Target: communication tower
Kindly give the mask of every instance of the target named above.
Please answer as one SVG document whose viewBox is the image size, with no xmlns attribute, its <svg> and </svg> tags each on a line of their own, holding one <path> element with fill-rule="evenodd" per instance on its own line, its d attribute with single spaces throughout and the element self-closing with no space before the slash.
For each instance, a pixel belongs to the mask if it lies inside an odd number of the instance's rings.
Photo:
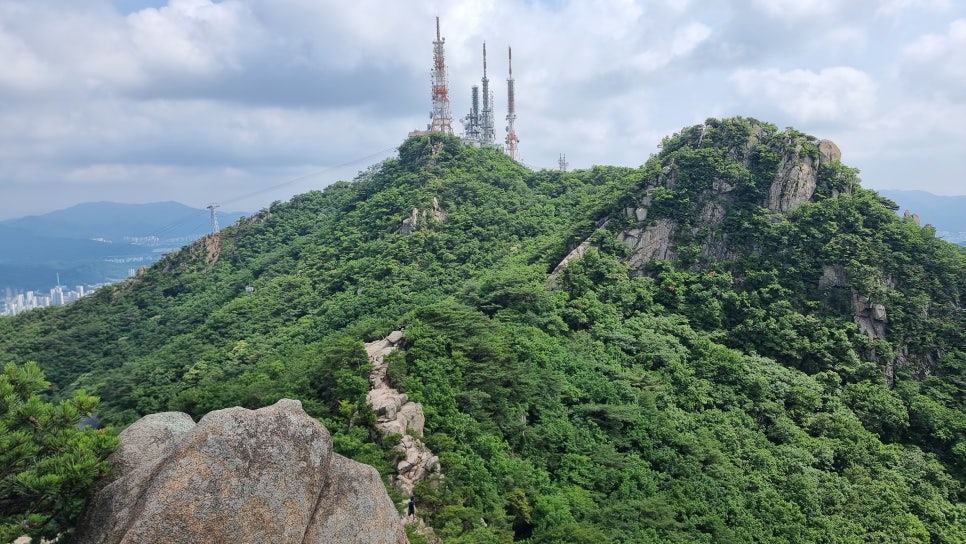
<svg viewBox="0 0 966 544">
<path fill-rule="evenodd" d="M 483 48 L 483 67 L 482 90 L 482 109 L 480 115 L 480 133 L 479 142 L 481 146 L 488 147 L 495 146 L 496 141 L 494 127 L 493 102 L 493 95 L 489 88 L 489 82 L 486 71 L 486 48 L 484 41 Z"/>
<path fill-rule="evenodd" d="M 569 164 L 566 159 L 566 155 L 561 153 L 559 157 L 558 162 L 559 171 L 564 172 L 566 172 Z"/>
<path fill-rule="evenodd" d="M 429 127 L 429 131 L 441 132 L 452 135 L 453 133 L 447 82 L 444 49 L 445 39 L 440 37 L 440 26 L 439 17 L 436 16 L 436 39 L 433 43 L 434 47 L 434 66 L 432 72 L 432 93 L 433 109 L 431 113 L 431 123 Z"/>
<path fill-rule="evenodd" d="M 466 115 L 462 121 L 464 126 L 464 132 L 463 141 L 467 143 L 479 144 L 480 138 L 480 122 L 479 99 L 479 86 L 473 84 L 471 96 L 471 107 L 470 112 Z"/>
<path fill-rule="evenodd" d="M 518 144 L 519 140 L 515 132 L 514 124 L 516 118 L 515 111 L 514 88 L 514 81 L 512 73 L 512 48 L 508 47 L 509 76 L 507 80 L 507 114 L 506 118 L 507 122 L 506 131 L 507 133 L 505 141 L 506 145 L 505 152 L 515 161 L 519 160 Z"/>
</svg>

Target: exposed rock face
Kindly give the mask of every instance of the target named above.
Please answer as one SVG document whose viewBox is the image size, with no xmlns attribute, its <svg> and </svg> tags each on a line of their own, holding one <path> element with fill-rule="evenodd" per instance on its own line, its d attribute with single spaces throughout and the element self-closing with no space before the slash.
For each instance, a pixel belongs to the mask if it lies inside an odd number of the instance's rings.
<svg viewBox="0 0 966 544">
<path fill-rule="evenodd" d="M 769 195 L 766 206 L 769 210 L 784 213 L 790 212 L 801 204 L 811 199 L 814 194 L 818 184 L 818 174 L 820 165 L 840 161 L 841 153 L 837 145 L 829 140 L 821 140 L 818 144 L 819 156 L 817 160 L 803 152 L 801 146 L 789 151 L 783 156 L 775 179 L 770 188 Z"/>
<path fill-rule="evenodd" d="M 920 218 L 917 214 L 913 213 L 908 210 L 905 210 L 903 216 L 904 218 L 912 220 L 916 226 L 921 226 L 921 222 Z"/>
<path fill-rule="evenodd" d="M 579 244 L 572 250 L 564 258 L 554 269 L 547 279 L 546 284 L 547 288 L 554 288 L 558 286 L 559 277 L 570 262 L 584 257 L 591 246 L 590 237 Z M 609 222 L 609 219 L 605 219 L 598 221 L 595 227 L 597 231 L 605 228 Z M 627 214 L 635 213 L 633 208 L 628 208 Z M 646 213 L 646 208 L 643 213 Z"/>
<path fill-rule="evenodd" d="M 412 212 L 410 216 L 403 220 L 398 232 L 406 235 L 411 234 L 418 224 L 419 218 L 419 212 L 418 208 L 413 208 Z"/>
<path fill-rule="evenodd" d="M 629 261 L 630 267 L 639 267 L 654 259 L 665 259 L 674 258 L 675 254 L 673 250 L 672 236 L 676 227 L 676 223 L 669 219 L 660 219 L 654 224 L 642 229 L 638 228 L 628 230 L 620 233 L 619 239 L 630 247 L 634 252 Z"/>
<path fill-rule="evenodd" d="M 413 233 L 421 221 L 426 222 L 430 216 L 437 222 L 445 222 L 447 218 L 447 214 L 441 208 L 437 197 L 434 197 L 432 203 L 432 210 L 423 210 L 422 212 L 417 208 L 413 208 L 410 216 L 404 219 L 400 227 L 397 232 L 407 235 Z"/>
<path fill-rule="evenodd" d="M 390 386 L 384 357 L 396 349 L 403 338 L 402 331 L 394 331 L 382 340 L 367 343 L 365 347 L 373 366 L 370 376 L 371 389 L 366 398 L 377 416 L 376 429 L 383 437 L 398 433 L 402 438 L 396 448 L 402 455 L 402 459 L 397 463 L 396 474 L 390 482 L 406 496 L 411 496 L 414 486 L 427 478 L 439 468 L 439 460 L 419 438 L 423 434 L 425 419 L 421 404 L 408 401 L 408 395 L 399 392 Z"/>
<path fill-rule="evenodd" d="M 585 256 L 591 245 L 590 240 L 588 239 L 580 243 L 577 247 L 570 251 L 566 257 L 557 265 L 549 276 L 546 282 L 547 287 L 552 288 L 557 287 L 560 274 L 570 263 Z"/>
<path fill-rule="evenodd" d="M 824 265 L 822 275 L 819 279 L 818 286 L 821 289 L 829 287 L 843 287 L 848 285 L 848 280 L 846 272 L 843 266 L 839 265 Z"/>
<path fill-rule="evenodd" d="M 886 339 L 887 325 L 888 320 L 885 307 L 880 303 L 873 303 L 868 297 L 853 293 L 852 297 L 852 301 L 854 313 L 854 320 L 861 331 L 869 335 L 870 338 L 880 340 Z"/>
<path fill-rule="evenodd" d="M 111 458 L 114 474 L 95 495 L 77 532 L 76 543 L 132 543 L 233 542 L 260 543 L 401 543 L 407 541 L 397 513 L 374 468 L 334 455 L 329 431 L 303 411 L 298 401 L 282 400 L 272 406 L 253 411 L 237 407 L 208 413 L 196 426 L 186 414 L 168 413 L 144 417 L 121 434 L 121 447 Z"/>
</svg>

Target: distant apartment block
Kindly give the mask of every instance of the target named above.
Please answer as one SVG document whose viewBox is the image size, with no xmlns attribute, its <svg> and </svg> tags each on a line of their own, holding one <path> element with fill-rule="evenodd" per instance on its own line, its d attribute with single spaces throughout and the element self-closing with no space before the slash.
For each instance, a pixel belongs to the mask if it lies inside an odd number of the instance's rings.
<svg viewBox="0 0 966 544">
<path fill-rule="evenodd" d="M 31 309 L 69 304 L 93 292 L 95 287 L 87 287 L 78 284 L 73 290 L 65 290 L 65 286 L 58 285 L 50 289 L 49 294 L 45 294 L 29 291 L 18 293 L 12 293 L 8 289 L 4 300 L 0 304 L 0 315 L 9 316 L 15 315 Z"/>
</svg>

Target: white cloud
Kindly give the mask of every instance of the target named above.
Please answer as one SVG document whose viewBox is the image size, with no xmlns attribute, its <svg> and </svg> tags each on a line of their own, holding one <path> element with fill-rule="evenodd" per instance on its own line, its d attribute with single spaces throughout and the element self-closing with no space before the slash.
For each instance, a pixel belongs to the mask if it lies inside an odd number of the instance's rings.
<svg viewBox="0 0 966 544">
<path fill-rule="evenodd" d="M 866 73 L 851 67 L 831 67 L 817 72 L 800 69 L 784 71 L 773 69 L 762 70 L 750 69 L 737 70 L 729 77 L 739 94 L 747 98 L 765 101 L 799 122 L 807 123 L 818 122 L 847 123 L 869 117 L 874 112 L 877 87 L 875 81 Z"/>
<path fill-rule="evenodd" d="M 169 5 L 159 9 L 149 8 L 131 14 L 127 17 L 133 43 L 136 48 L 136 54 L 147 69 L 156 69 L 166 73 L 186 73 L 196 76 L 212 76 L 221 71 L 239 68 L 239 51 L 245 10 L 240 4 L 233 2 L 213 3 L 208 0 L 172 0 Z"/>
<path fill-rule="evenodd" d="M 670 49 L 674 56 L 681 56 L 689 54 L 693 51 L 701 44 L 705 42 L 712 33 L 711 28 L 703 23 L 696 22 L 692 22 L 678 29 L 675 33 Z"/>
<path fill-rule="evenodd" d="M 834 13 L 844 5 L 840 0 L 812 0 L 808 1 L 798 0 L 754 0 L 754 4 L 771 16 L 790 20 L 826 17 Z"/>
<path fill-rule="evenodd" d="M 950 0 L 884 0 L 877 9 L 876 13 L 880 15 L 895 17 L 900 15 L 907 10 L 916 9 L 940 9 L 947 8 L 950 4 Z"/>
<path fill-rule="evenodd" d="M 5 88 L 21 93 L 35 91 L 48 87 L 54 79 L 54 72 L 43 60 L 39 58 L 19 36 L 9 34 L 0 26 L 0 88 Z"/>
<path fill-rule="evenodd" d="M 485 39 L 498 119 L 505 114 L 506 46 L 513 46 L 521 156 L 533 166 L 553 166 L 562 151 L 575 169 L 595 164 L 639 165 L 654 151 L 661 137 L 711 116 L 746 115 L 837 140 L 845 154 L 876 165 L 900 150 L 919 150 L 920 165 L 940 165 L 937 138 L 948 149 L 966 149 L 966 137 L 953 128 L 966 106 L 966 3 L 947 0 L 592 0 L 425 0 L 413 2 L 302 0 L 151 0 L 153 7 L 119 13 L 120 0 L 0 0 L 0 195 L 33 193 L 38 202 L 52 195 L 67 198 L 147 200 L 205 193 L 237 194 L 325 164 L 336 164 L 400 144 L 408 130 L 426 125 L 429 103 L 434 17 L 439 14 L 446 43 L 452 112 L 457 119 L 469 109 L 470 86 L 481 77 L 480 46 Z M 1 198 L 0 217 L 16 214 L 16 206 Z M 931 180 L 953 178 L 948 171 L 924 176 Z M 57 183 L 68 178 L 75 180 L 73 189 Z"/>
<path fill-rule="evenodd" d="M 959 19 L 951 22 L 944 34 L 926 34 L 903 48 L 901 58 L 901 71 L 906 83 L 914 88 L 924 89 L 926 93 L 931 94 L 966 98 L 966 19 Z"/>
</svg>

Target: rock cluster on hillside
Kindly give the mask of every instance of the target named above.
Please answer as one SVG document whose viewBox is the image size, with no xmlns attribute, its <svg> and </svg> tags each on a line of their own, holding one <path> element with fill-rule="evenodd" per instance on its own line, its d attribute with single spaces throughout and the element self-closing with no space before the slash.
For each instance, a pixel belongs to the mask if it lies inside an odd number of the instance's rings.
<svg viewBox="0 0 966 544">
<path fill-rule="evenodd" d="M 407 543 L 399 516 L 375 469 L 333 453 L 331 438 L 325 427 L 304 412 L 299 401 L 283 399 L 274 405 L 254 411 L 236 407 L 209 413 L 196 425 L 187 414 L 171 412 L 146 416 L 121 433 L 121 446 L 111 459 L 113 471 L 93 498 L 79 528 L 76 541 L 83 544 L 221 542 L 270 543 Z"/>
<path fill-rule="evenodd" d="M 366 397 L 377 417 L 375 428 L 383 436 L 400 435 L 401 439 L 396 448 L 402 456 L 396 466 L 397 472 L 392 481 L 393 485 L 407 496 L 411 495 L 415 485 L 426 479 L 439 468 L 439 460 L 420 439 L 423 433 L 425 421 L 422 404 L 409 401 L 407 394 L 399 392 L 390 386 L 384 356 L 395 350 L 404 337 L 402 331 L 394 331 L 384 339 L 368 343 L 364 346 L 374 367 L 370 374 L 370 381 L 372 388 Z"/>
</svg>

